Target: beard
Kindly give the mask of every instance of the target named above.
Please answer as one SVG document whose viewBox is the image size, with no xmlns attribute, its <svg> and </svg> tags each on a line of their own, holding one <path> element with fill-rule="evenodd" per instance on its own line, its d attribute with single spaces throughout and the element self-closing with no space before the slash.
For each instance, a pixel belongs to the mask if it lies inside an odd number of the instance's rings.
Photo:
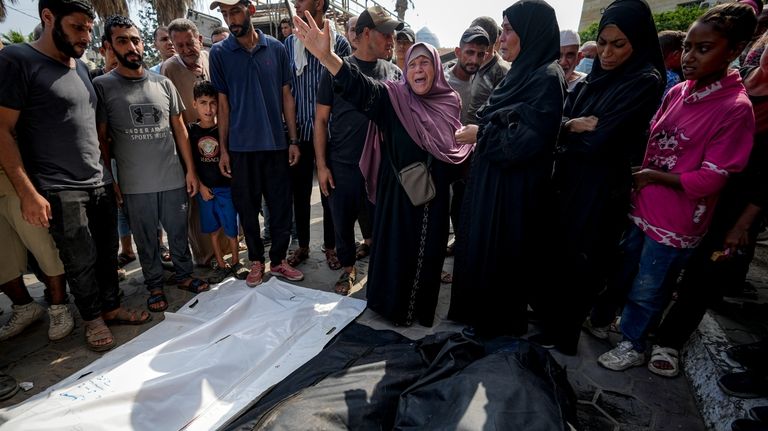
<svg viewBox="0 0 768 431">
<path fill-rule="evenodd" d="M 82 47 L 82 51 L 78 52 L 79 51 L 75 48 L 82 45 L 78 44 L 73 44 L 64 32 L 61 23 L 60 19 L 57 18 L 54 23 L 52 34 L 53 40 L 56 47 L 60 52 L 72 58 L 81 58 L 88 47 Z"/>
<path fill-rule="evenodd" d="M 228 27 L 231 33 L 237 38 L 242 37 L 248 34 L 252 27 L 250 20 L 250 16 L 248 16 L 245 24 L 239 25 L 232 25 Z"/>
<path fill-rule="evenodd" d="M 458 64 L 461 69 L 466 73 L 469 75 L 473 75 L 474 74 L 478 71 L 479 67 L 479 65 L 474 63 L 466 64 L 466 65 L 459 62 Z"/>
<path fill-rule="evenodd" d="M 135 52 L 130 52 L 123 56 L 116 51 L 113 50 L 115 56 L 120 64 L 127 68 L 134 70 L 141 68 L 143 64 L 143 55 Z M 139 59 L 135 61 L 128 60 L 127 56 L 132 54 L 139 57 Z"/>
</svg>

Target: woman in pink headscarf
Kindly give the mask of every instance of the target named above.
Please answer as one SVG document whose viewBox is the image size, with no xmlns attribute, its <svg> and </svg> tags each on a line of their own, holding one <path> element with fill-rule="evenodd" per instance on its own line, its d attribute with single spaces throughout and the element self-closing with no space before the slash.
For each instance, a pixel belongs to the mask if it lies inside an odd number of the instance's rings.
<svg viewBox="0 0 768 431">
<path fill-rule="evenodd" d="M 445 80 L 438 52 L 429 44 L 417 43 L 407 51 L 405 77 L 398 82 L 380 82 L 372 80 L 330 51 L 329 34 L 320 31 L 311 19 L 308 24 L 295 17 L 298 36 L 313 55 L 318 58 L 334 77 L 336 91 L 370 119 L 375 126 L 369 132 L 360 165 L 371 201 L 376 205 L 373 235 L 375 239 L 372 248 L 367 287 L 368 307 L 397 324 L 410 325 L 415 322 L 425 326 L 432 326 L 439 291 L 440 279 L 448 232 L 449 185 L 456 177 L 458 164 L 467 159 L 473 147 L 456 143 L 454 134 L 460 127 L 460 100 Z M 398 171 L 416 162 L 422 162 L 427 165 L 435 186 L 435 197 L 424 205 L 413 205 L 398 178 Z"/>
</svg>

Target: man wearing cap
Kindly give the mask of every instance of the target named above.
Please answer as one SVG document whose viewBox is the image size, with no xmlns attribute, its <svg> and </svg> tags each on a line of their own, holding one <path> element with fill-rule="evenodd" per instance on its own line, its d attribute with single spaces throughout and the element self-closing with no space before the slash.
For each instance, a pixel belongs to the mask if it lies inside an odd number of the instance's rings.
<svg viewBox="0 0 768 431">
<path fill-rule="evenodd" d="M 479 120 L 477 117 L 477 112 L 487 101 L 491 93 L 496 86 L 504 77 L 510 68 L 510 63 L 503 60 L 497 51 L 497 45 L 498 37 L 501 33 L 501 29 L 493 18 L 485 16 L 479 17 L 472 21 L 470 27 L 479 26 L 485 30 L 489 39 L 489 47 L 488 52 L 485 57 L 485 61 L 471 80 L 471 97 L 469 103 L 467 114 L 468 119 L 466 124 L 477 124 Z"/>
<path fill-rule="evenodd" d="M 293 266 L 297 266 L 309 257 L 311 198 L 313 183 L 315 152 L 313 142 L 316 96 L 317 89 L 321 74 L 325 69 L 318 60 L 304 48 L 304 44 L 292 33 L 284 42 L 291 63 L 292 77 L 291 89 L 296 105 L 296 115 L 299 149 L 302 155 L 297 165 L 291 168 L 291 184 L 293 195 L 293 208 L 299 247 L 292 251 L 288 258 L 288 263 Z M 332 217 L 325 197 L 321 196 L 323 212 L 323 229 L 324 237 L 323 244 L 328 265 L 333 271 L 340 268 L 336 254 Z M 328 0 L 295 0 L 296 15 L 306 22 L 308 18 L 304 12 L 308 12 L 319 28 L 323 27 L 324 17 L 329 5 Z M 333 51 L 342 58 L 351 54 L 351 47 L 344 36 L 336 32 L 332 25 L 330 29 L 334 39 Z"/>
<path fill-rule="evenodd" d="M 468 111 L 471 94 L 470 80 L 474 74 L 478 71 L 490 46 L 488 34 L 482 27 L 474 26 L 466 30 L 463 34 L 461 38 L 459 47 L 455 47 L 455 53 L 457 60 L 452 67 L 446 68 L 445 73 L 446 78 L 449 84 L 459 95 L 462 103 L 461 118 L 462 124 L 469 124 Z"/>
<path fill-rule="evenodd" d="M 487 32 L 480 26 L 469 27 L 462 35 L 459 47 L 455 47 L 456 62 L 451 66 L 446 67 L 445 76 L 448 83 L 459 95 L 462 104 L 461 115 L 462 125 L 470 124 L 469 108 L 471 100 L 471 79 L 478 71 L 485 58 L 490 47 L 490 40 Z M 464 198 L 465 178 L 460 178 L 451 184 L 452 192 L 450 206 L 451 221 L 454 231 L 454 236 L 458 238 L 459 216 L 461 212 L 461 204 Z M 451 273 L 443 272 L 441 278 L 444 283 L 448 283 L 452 281 Z"/>
<path fill-rule="evenodd" d="M 585 79 L 588 74 L 576 71 L 576 67 L 584 56 L 579 50 L 580 46 L 580 36 L 574 30 L 562 30 L 560 33 L 560 54 L 558 62 L 563 71 L 567 86 L 568 93 L 574 90 L 577 84 Z"/>
<path fill-rule="evenodd" d="M 209 57 L 211 80 L 218 93 L 218 118 L 220 153 L 219 166 L 223 175 L 232 179 L 232 197 L 243 227 L 251 266 L 246 282 L 251 288 L 261 284 L 264 272 L 264 245 L 261 239 L 258 218 L 263 195 L 271 213 L 270 225 L 272 244 L 269 254 L 272 274 L 294 281 L 303 280 L 303 274 L 289 265 L 285 259 L 290 239 L 291 212 L 290 167 L 297 163 L 300 155 L 296 130 L 295 105 L 290 86 L 292 76 L 289 57 L 282 43 L 252 26 L 251 17 L 257 11 L 249 0 L 218 0 L 211 3 L 211 10 L 218 7 L 231 33 L 230 37 L 212 47 Z M 286 142 L 283 120 L 284 118 L 290 143 Z"/>
<path fill-rule="evenodd" d="M 319 185 L 323 196 L 327 196 L 335 228 L 338 257 L 343 270 L 335 288 L 338 294 L 348 294 L 356 279 L 354 223 L 360 211 L 368 210 L 365 214 L 373 214 L 366 195 L 364 180 L 358 164 L 361 156 L 368 130 L 369 119 L 351 104 L 334 92 L 332 75 L 325 69 L 318 88 L 314 141 Z M 358 48 L 347 60 L 367 76 L 380 81 L 399 80 L 402 76 L 400 70 L 392 63 L 388 61 L 392 53 L 390 38 L 385 35 L 392 33 L 392 25 L 399 27 L 403 24 L 391 18 L 374 25 L 372 20 L 362 17 L 371 13 L 367 10 L 360 16 L 367 25 L 355 28 Z M 372 226 L 370 222 L 366 224 L 360 217 L 362 235 L 370 248 Z M 321 129 L 330 133 L 320 133 Z"/>
<path fill-rule="evenodd" d="M 401 70 L 404 70 L 405 64 L 405 59 L 408 49 L 416 43 L 416 35 L 410 27 L 406 27 L 396 32 L 396 41 L 395 56 L 397 65 Z"/>
</svg>

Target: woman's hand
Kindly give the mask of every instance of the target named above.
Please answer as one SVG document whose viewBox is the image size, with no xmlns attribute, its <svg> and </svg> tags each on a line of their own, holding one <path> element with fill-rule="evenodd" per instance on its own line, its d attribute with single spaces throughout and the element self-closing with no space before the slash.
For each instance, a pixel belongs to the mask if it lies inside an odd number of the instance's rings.
<svg viewBox="0 0 768 431">
<path fill-rule="evenodd" d="M 463 145 L 471 145 L 476 143 L 477 138 L 478 126 L 476 125 L 466 125 L 468 126 L 463 126 L 455 132 L 455 139 L 458 144 Z"/>
<path fill-rule="evenodd" d="M 341 58 L 331 51 L 333 35 L 330 29 L 331 24 L 327 19 L 323 21 L 323 27 L 324 31 L 319 28 L 308 10 L 304 12 L 308 22 L 303 21 L 300 17 L 294 15 L 293 20 L 295 27 L 294 32 L 299 39 L 304 43 L 306 49 L 319 60 L 328 69 L 331 74 L 335 76 L 341 68 L 342 64 Z"/>
<path fill-rule="evenodd" d="M 590 132 L 595 130 L 598 122 L 598 118 L 594 116 L 590 116 L 586 117 L 580 117 L 569 120 L 565 123 L 565 127 L 569 132 L 576 133 Z"/>
</svg>

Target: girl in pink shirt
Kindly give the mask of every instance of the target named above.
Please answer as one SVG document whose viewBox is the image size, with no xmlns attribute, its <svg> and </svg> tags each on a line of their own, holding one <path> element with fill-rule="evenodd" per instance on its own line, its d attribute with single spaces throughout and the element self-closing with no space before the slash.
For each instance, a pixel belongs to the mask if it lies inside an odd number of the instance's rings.
<svg viewBox="0 0 768 431">
<path fill-rule="evenodd" d="M 753 143 L 754 123 L 752 107 L 737 71 L 728 68 L 752 36 L 756 23 L 754 12 L 745 4 L 729 3 L 711 8 L 691 26 L 685 39 L 682 61 L 683 71 L 686 81 L 670 89 L 652 122 L 649 141 L 642 167 L 633 175 L 635 188 L 629 217 L 632 223 L 621 242 L 623 262 L 619 274 L 602 299 L 616 297 L 618 291 L 628 289 L 621 321 L 622 340 L 617 347 L 597 358 L 600 364 L 612 370 L 620 370 L 644 364 L 648 328 L 656 322 L 668 299 L 668 284 L 674 280 L 694 249 L 707 231 L 719 193 L 727 181 L 729 174 L 741 171 L 746 165 Z M 615 308 L 606 301 L 602 301 L 594 308 L 590 321 L 592 326 L 608 325 L 613 318 Z"/>
</svg>

